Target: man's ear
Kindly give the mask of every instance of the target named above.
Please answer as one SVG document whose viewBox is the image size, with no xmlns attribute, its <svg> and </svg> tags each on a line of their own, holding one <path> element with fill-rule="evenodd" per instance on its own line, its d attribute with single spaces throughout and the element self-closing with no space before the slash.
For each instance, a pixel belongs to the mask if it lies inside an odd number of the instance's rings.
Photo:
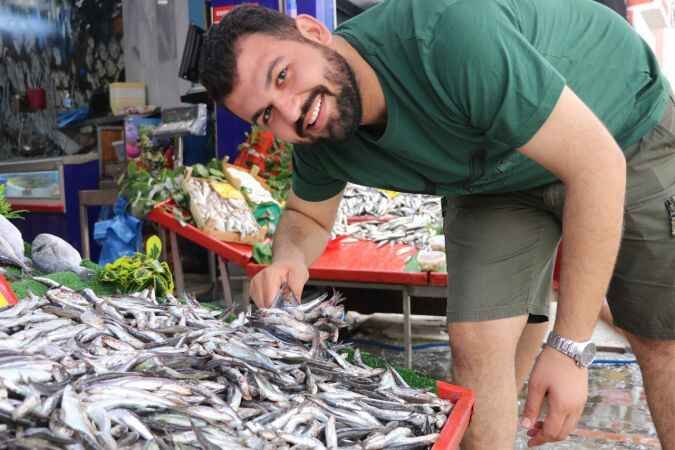
<svg viewBox="0 0 675 450">
<path fill-rule="evenodd" d="M 332 40 L 332 34 L 322 22 L 312 16 L 304 14 L 300 14 L 295 19 L 296 26 L 300 33 L 307 39 L 323 45 L 328 45 Z"/>
</svg>

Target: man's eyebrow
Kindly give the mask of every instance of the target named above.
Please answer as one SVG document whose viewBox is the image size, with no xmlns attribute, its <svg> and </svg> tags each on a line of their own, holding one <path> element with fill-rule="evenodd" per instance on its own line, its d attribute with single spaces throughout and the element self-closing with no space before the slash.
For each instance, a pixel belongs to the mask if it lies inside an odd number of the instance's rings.
<svg viewBox="0 0 675 450">
<path fill-rule="evenodd" d="M 265 89 L 268 90 L 272 82 L 272 78 L 276 65 L 284 58 L 280 56 L 273 60 L 268 69 L 266 78 Z M 264 111 L 266 107 L 261 109 L 254 113 L 251 120 L 252 124 L 256 124 L 259 117 Z"/>
</svg>

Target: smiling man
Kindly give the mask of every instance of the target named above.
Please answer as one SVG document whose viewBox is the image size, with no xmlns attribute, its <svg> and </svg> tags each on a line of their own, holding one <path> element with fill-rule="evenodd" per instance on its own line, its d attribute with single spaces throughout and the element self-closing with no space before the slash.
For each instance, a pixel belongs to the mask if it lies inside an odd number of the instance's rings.
<svg viewBox="0 0 675 450">
<path fill-rule="evenodd" d="M 267 307 L 284 281 L 299 295 L 308 277 L 307 267 L 321 254 L 328 240 L 345 183 L 349 182 L 401 191 L 446 196 L 445 228 L 449 275 L 447 311 L 454 381 L 476 390 L 477 401 L 471 425 L 462 444 L 463 449 L 512 449 L 517 427 L 517 393 L 529 373 L 528 397 L 521 424 L 529 428 L 530 446 L 563 439 L 576 427 L 587 397 L 588 366 L 595 351 L 590 339 L 605 294 L 617 325 L 625 331 L 640 362 L 652 415 L 664 449 L 675 450 L 675 239 L 666 204 L 675 193 L 675 119 L 672 92 L 649 48 L 620 16 L 590 0 L 388 0 L 345 23 L 333 34 L 311 16 L 290 17 L 255 6 L 239 6 L 208 32 L 202 52 L 202 82 L 214 100 L 247 121 L 269 128 L 281 139 L 295 143 L 293 188 L 274 240 L 274 262 L 252 280 L 251 295 L 258 306 Z M 557 320 L 543 350 L 539 352 L 546 326 L 553 260 L 562 235 L 564 248 Z M 546 400 L 549 412 L 544 416 L 541 409 Z"/>
</svg>

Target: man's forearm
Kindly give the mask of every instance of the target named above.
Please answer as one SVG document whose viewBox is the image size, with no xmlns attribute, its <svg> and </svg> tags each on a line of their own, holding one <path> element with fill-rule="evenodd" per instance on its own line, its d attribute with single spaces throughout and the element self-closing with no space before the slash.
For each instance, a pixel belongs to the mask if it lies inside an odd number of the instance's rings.
<svg viewBox="0 0 675 450">
<path fill-rule="evenodd" d="M 273 261 L 294 261 L 308 266 L 321 255 L 330 237 L 330 233 L 317 222 L 301 213 L 296 211 L 286 209 L 282 215 L 279 225 L 275 234 L 273 245 Z"/>
<path fill-rule="evenodd" d="M 625 164 L 618 162 L 615 167 L 604 168 L 603 173 L 589 173 L 569 183 L 566 187 L 566 201 L 563 220 L 563 240 L 560 293 L 555 329 L 558 334 L 574 340 L 590 340 L 613 269 L 621 240 L 625 190 Z"/>
</svg>

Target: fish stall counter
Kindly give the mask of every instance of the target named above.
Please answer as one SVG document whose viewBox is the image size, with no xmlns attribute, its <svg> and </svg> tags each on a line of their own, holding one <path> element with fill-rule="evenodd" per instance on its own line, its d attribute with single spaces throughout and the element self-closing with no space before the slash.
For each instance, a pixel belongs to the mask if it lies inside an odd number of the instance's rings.
<svg viewBox="0 0 675 450">
<path fill-rule="evenodd" d="M 412 367 L 411 312 L 412 297 L 429 297 L 440 298 L 445 297 L 445 288 L 429 285 L 429 274 L 425 272 L 410 272 L 406 270 L 407 254 L 401 251 L 409 247 L 400 244 L 381 246 L 369 241 L 357 241 L 338 238 L 331 241 L 320 258 L 309 269 L 309 284 L 392 290 L 400 292 L 404 317 L 404 334 L 406 367 Z M 169 233 L 169 246 L 172 250 L 174 272 L 177 292 L 182 292 L 184 288 L 182 268 L 176 236 L 181 236 L 218 255 L 224 294 L 224 303 L 228 306 L 232 304 L 232 300 L 225 261 L 232 262 L 244 268 L 246 275 L 243 284 L 242 302 L 239 306 L 242 310 L 247 308 L 250 278 L 265 267 L 252 262 L 252 246 L 220 241 L 191 225 L 182 226 L 166 208 L 168 204 L 159 204 L 148 214 L 148 219 L 161 226 L 161 235 Z"/>
<path fill-rule="evenodd" d="M 240 317 L 230 322 L 223 320 L 225 311 L 202 307 L 197 300 L 181 301 L 169 294 L 161 300 L 147 293 L 108 296 L 86 289 L 78 292 L 49 283 L 50 288 L 42 295 L 24 299 L 14 307 L 0 310 L 2 321 L 15 323 L 1 342 L 11 358 L 0 362 L 0 381 L 12 384 L 13 397 L 4 402 L 0 442 L 17 442 L 25 448 L 36 448 L 36 436 L 51 448 L 172 448 L 180 443 L 199 448 L 268 448 L 361 449 L 420 448 L 435 450 L 456 450 L 468 425 L 474 401 L 474 394 L 467 389 L 438 381 L 437 393 L 409 384 L 413 380 L 391 367 L 374 367 L 365 363 L 357 348 L 349 358 L 340 353 L 347 348 L 339 339 L 344 308 L 340 294 L 327 294 L 299 305 L 282 298 L 277 308 Z M 61 317 L 49 313 L 63 308 L 82 312 Z M 139 326 L 139 320 L 161 323 L 162 328 Z M 103 332 L 109 340 L 93 339 Z M 44 389 L 31 389 L 38 382 Z"/>
<path fill-rule="evenodd" d="M 37 235 L 43 233 L 50 233 L 58 236 L 69 242 L 81 252 L 81 245 L 78 191 L 98 188 L 99 172 L 98 154 L 93 152 L 84 154 L 47 158 L 16 159 L 0 162 L 0 184 L 5 185 L 5 196 L 14 209 L 27 211 L 23 220 L 12 221 L 23 234 L 25 240 L 29 242 Z M 93 229 L 94 217 L 90 217 L 90 229 Z"/>
</svg>

